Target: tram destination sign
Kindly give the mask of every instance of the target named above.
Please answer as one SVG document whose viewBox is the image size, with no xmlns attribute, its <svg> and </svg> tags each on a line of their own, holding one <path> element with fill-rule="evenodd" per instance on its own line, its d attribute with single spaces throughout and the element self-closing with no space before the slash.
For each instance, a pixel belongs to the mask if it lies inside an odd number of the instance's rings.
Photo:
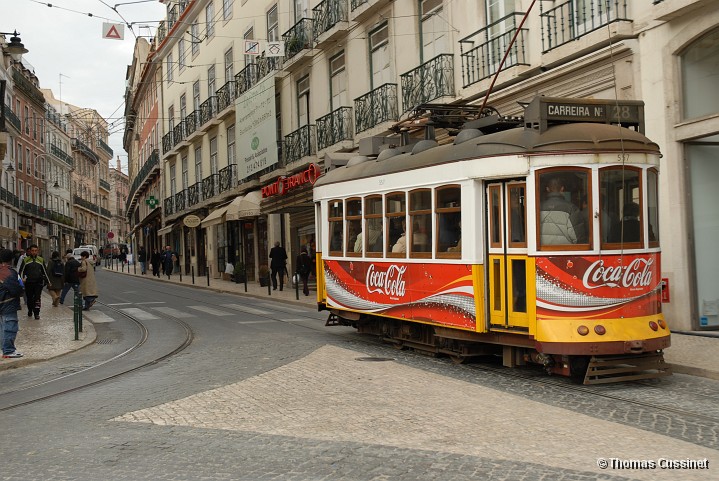
<svg viewBox="0 0 719 481">
<path fill-rule="evenodd" d="M 542 97 L 536 97 L 527 107 L 525 114 L 525 123 L 538 125 L 541 131 L 545 130 L 547 126 L 556 123 L 579 122 L 608 123 L 614 124 L 619 123 L 625 126 L 636 126 L 638 131 L 643 132 L 644 128 L 644 103 L 640 101 L 628 101 L 577 99 Z"/>
</svg>

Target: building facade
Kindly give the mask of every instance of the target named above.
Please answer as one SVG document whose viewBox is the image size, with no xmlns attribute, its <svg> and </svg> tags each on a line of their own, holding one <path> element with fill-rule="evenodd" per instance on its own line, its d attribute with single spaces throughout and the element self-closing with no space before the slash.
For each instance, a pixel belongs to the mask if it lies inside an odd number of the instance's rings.
<svg viewBox="0 0 719 481">
<path fill-rule="evenodd" d="M 314 246 L 311 178 L 357 154 L 377 154 L 382 146 L 410 143 L 429 130 L 421 126 L 425 105 L 481 106 L 489 93 L 489 104 L 504 115 L 522 115 L 524 105 L 537 95 L 594 99 L 644 100 L 646 135 L 661 146 L 664 156 L 660 178 L 660 236 L 663 253 L 662 275 L 665 280 L 665 313 L 675 329 L 719 328 L 719 269 L 709 249 L 719 241 L 717 214 L 717 136 L 719 132 L 719 101 L 711 80 L 717 76 L 719 13 L 709 0 L 657 0 L 643 3 L 618 0 L 570 0 L 560 1 L 498 0 L 449 2 L 441 0 L 293 0 L 238 2 L 227 0 L 167 1 L 167 19 L 159 25 L 152 56 L 159 99 L 162 220 L 161 235 L 180 252 L 184 268 L 208 266 L 217 276 L 228 263 L 244 262 L 252 279 L 267 265 L 267 246 L 279 239 L 294 258 L 301 246 Z M 184 219 L 191 215 L 202 219 L 199 228 L 186 227 Z M 439 142 L 446 141 L 447 132 L 440 132 Z"/>
<path fill-rule="evenodd" d="M 15 111 L 16 107 L 14 100 L 14 87 L 12 79 L 12 68 L 14 61 L 6 51 L 7 39 L 0 34 L 0 88 L 1 92 L 0 99 L 0 160 L 2 164 L 0 168 L 1 175 L 0 180 L 0 245 L 4 248 L 15 249 L 20 245 L 17 227 L 19 204 L 16 188 L 16 141 L 21 133 L 20 119 Z"/>
<path fill-rule="evenodd" d="M 111 216 L 110 223 L 110 231 L 113 236 L 108 235 L 108 240 L 118 242 L 131 243 L 129 225 L 125 210 L 129 192 L 129 176 L 122 171 L 119 156 L 116 160 L 116 167 L 109 169 L 110 192 L 109 201 L 109 208 Z"/>
</svg>

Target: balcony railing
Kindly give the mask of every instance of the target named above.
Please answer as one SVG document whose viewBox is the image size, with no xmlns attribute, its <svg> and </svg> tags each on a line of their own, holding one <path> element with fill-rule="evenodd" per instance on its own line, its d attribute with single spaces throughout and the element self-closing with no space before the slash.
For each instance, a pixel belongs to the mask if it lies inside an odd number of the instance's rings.
<svg viewBox="0 0 719 481">
<path fill-rule="evenodd" d="M 174 5 L 169 11 L 167 17 L 168 31 L 172 30 L 172 29 L 174 25 L 177 21 L 179 16 L 178 5 Z"/>
<path fill-rule="evenodd" d="M 15 207 L 19 207 L 19 201 L 17 196 L 6 189 L 0 186 L 0 200 L 10 205 Z"/>
<path fill-rule="evenodd" d="M 86 156 L 93 164 L 97 164 L 99 162 L 99 158 L 96 153 L 91 150 L 84 142 L 77 138 L 72 138 L 71 141 L 72 148 L 77 151 Z"/>
<path fill-rule="evenodd" d="M 324 149 L 341 141 L 353 139 L 352 114 L 352 107 L 340 107 L 329 114 L 317 119 L 316 120 L 317 144 L 318 151 Z"/>
<path fill-rule="evenodd" d="M 97 205 L 84 199 L 77 195 L 73 195 L 73 203 L 82 207 L 88 210 L 90 210 L 97 213 L 101 209 Z"/>
<path fill-rule="evenodd" d="M 74 162 L 72 156 L 63 151 L 63 150 L 54 144 L 50 144 L 50 153 L 70 166 L 74 166 Z"/>
<path fill-rule="evenodd" d="M 163 149 L 163 153 L 167 153 L 167 152 L 171 151 L 174 146 L 174 136 L 173 132 L 169 132 L 163 136 L 162 141 Z"/>
<path fill-rule="evenodd" d="M 185 124 L 185 133 L 187 137 L 188 137 L 197 130 L 200 126 L 200 110 L 195 110 L 188 115 L 184 120 Z"/>
<path fill-rule="evenodd" d="M 6 120 L 10 122 L 15 128 L 19 133 L 21 130 L 21 124 L 20 120 L 6 103 L 5 108 L 5 110 Z"/>
<path fill-rule="evenodd" d="M 236 165 L 232 164 L 224 168 L 219 171 L 219 192 L 221 193 L 229 190 L 233 188 L 236 183 L 236 179 L 237 175 L 236 170 Z"/>
<path fill-rule="evenodd" d="M 165 21 L 161 21 L 158 26 L 156 35 L 157 39 L 157 44 L 159 45 L 165 38 L 167 34 L 167 26 Z"/>
<path fill-rule="evenodd" d="M 99 182 L 100 187 L 106 189 L 104 190 L 110 191 L 111 187 L 109 182 L 103 179 L 100 179 Z"/>
<path fill-rule="evenodd" d="M 105 143 L 102 139 L 98 138 L 97 141 L 99 148 L 109 155 L 111 158 L 114 154 L 113 149 L 109 147 L 109 145 Z"/>
<path fill-rule="evenodd" d="M 350 4 L 350 8 L 352 12 L 353 11 L 362 5 L 366 4 L 370 0 L 351 0 Z"/>
<path fill-rule="evenodd" d="M 129 191 L 129 195 L 126 204 L 126 212 L 129 212 L 132 205 L 135 200 L 135 195 L 139 187 L 144 183 L 150 172 L 152 172 L 159 164 L 159 154 L 157 149 L 154 149 L 148 157 L 148 158 L 137 174 L 136 174 Z"/>
<path fill-rule="evenodd" d="M 173 197 L 169 197 L 164 199 L 163 206 L 164 215 L 170 215 L 174 213 L 175 212 L 174 207 L 174 199 Z"/>
<path fill-rule="evenodd" d="M 202 196 L 203 200 L 211 198 L 219 194 L 219 174 L 212 174 L 202 180 Z"/>
<path fill-rule="evenodd" d="M 200 197 L 201 193 L 201 189 L 202 183 L 198 182 L 188 187 L 187 192 L 187 204 L 188 208 L 193 206 L 199 203 L 201 199 Z"/>
<path fill-rule="evenodd" d="M 311 48 L 312 32 L 312 27 L 313 23 L 312 19 L 307 18 L 303 18 L 287 31 L 282 36 L 285 46 L 285 61 L 286 61 L 298 54 L 301 50 Z"/>
<path fill-rule="evenodd" d="M 46 100 L 40 90 L 17 69 L 12 69 L 13 74 L 12 75 L 15 86 L 15 88 L 22 91 L 32 100 L 39 104 L 44 105 Z"/>
<path fill-rule="evenodd" d="M 355 116 L 355 128 L 357 133 L 367 130 L 383 122 L 392 121 L 397 121 L 399 117 L 397 90 L 397 84 L 391 83 L 387 83 L 354 100 Z"/>
<path fill-rule="evenodd" d="M 316 153 L 315 144 L 315 125 L 305 125 L 284 137 L 284 145 L 285 165 L 299 160 L 304 157 L 312 155 Z"/>
<path fill-rule="evenodd" d="M 230 80 L 217 90 L 218 113 L 222 111 L 228 107 L 234 104 L 236 89 L 234 80 Z"/>
<path fill-rule="evenodd" d="M 479 30 L 460 41 L 463 82 L 463 86 L 467 87 L 484 79 L 493 76 L 497 71 L 511 41 L 517 31 L 517 23 L 525 14 L 517 11 Z M 528 33 L 528 29 L 523 28 L 519 32 L 515 41 L 508 53 L 502 69 L 519 65 L 526 65 L 526 40 Z"/>
<path fill-rule="evenodd" d="M 184 120 L 181 120 L 178 124 L 174 126 L 173 131 L 173 140 L 175 146 L 184 140 L 185 136 Z"/>
<path fill-rule="evenodd" d="M 105 208 L 101 207 L 99 209 L 99 214 L 102 216 L 110 218 L 112 216 L 111 211 Z"/>
<path fill-rule="evenodd" d="M 314 41 L 317 42 L 317 38 L 324 33 L 328 31 L 337 24 L 342 21 L 348 21 L 347 0 L 324 0 L 313 8 L 314 30 Z"/>
<path fill-rule="evenodd" d="M 208 122 L 216 116 L 218 111 L 217 109 L 218 105 L 216 96 L 211 96 L 204 102 L 200 106 L 200 125 L 203 125 Z"/>
<path fill-rule="evenodd" d="M 235 75 L 236 98 L 249 90 L 271 72 L 282 68 L 282 57 L 266 57 L 262 56 L 257 58 L 255 62 L 248 65 Z"/>
<path fill-rule="evenodd" d="M 46 110 L 46 119 L 60 129 L 65 132 L 67 132 L 67 124 L 64 120 L 62 116 L 55 111 Z"/>
<path fill-rule="evenodd" d="M 576 2 L 575 0 L 570 0 L 540 14 L 542 29 L 542 50 L 546 52 L 614 22 L 627 20 L 627 0 L 609 0 Z"/>
<path fill-rule="evenodd" d="M 455 95 L 454 80 L 454 56 L 450 54 L 441 54 L 407 73 L 401 75 L 401 79 L 403 106 L 404 112 L 408 111 L 421 104 L 426 103 L 441 97 Z"/>
<path fill-rule="evenodd" d="M 183 190 L 175 194 L 174 198 L 175 200 L 175 211 L 178 213 L 184 211 L 186 208 L 186 190 L 183 189 Z"/>
</svg>

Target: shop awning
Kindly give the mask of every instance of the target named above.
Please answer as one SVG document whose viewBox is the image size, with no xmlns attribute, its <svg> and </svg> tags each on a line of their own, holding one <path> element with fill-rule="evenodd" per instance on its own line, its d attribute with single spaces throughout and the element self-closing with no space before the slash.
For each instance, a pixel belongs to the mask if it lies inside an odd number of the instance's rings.
<svg viewBox="0 0 719 481">
<path fill-rule="evenodd" d="M 261 191 L 257 190 L 256 191 L 252 191 L 243 196 L 239 196 L 230 203 L 227 210 L 226 217 L 226 221 L 240 220 L 246 218 L 259 216 L 261 213 L 260 205 L 261 197 Z"/>
<path fill-rule="evenodd" d="M 211 212 L 208 216 L 203 219 L 201 223 L 201 227 L 204 228 L 220 224 L 225 221 L 224 217 L 226 212 L 228 208 L 228 205 L 217 208 Z"/>
<path fill-rule="evenodd" d="M 18 232 L 23 239 L 27 239 L 32 237 L 32 234 L 23 230 L 19 230 Z"/>
<path fill-rule="evenodd" d="M 174 224 L 170 224 L 172 225 L 169 225 L 160 229 L 158 229 L 157 234 L 161 236 L 162 235 L 169 234 L 173 228 L 174 226 Z"/>
</svg>

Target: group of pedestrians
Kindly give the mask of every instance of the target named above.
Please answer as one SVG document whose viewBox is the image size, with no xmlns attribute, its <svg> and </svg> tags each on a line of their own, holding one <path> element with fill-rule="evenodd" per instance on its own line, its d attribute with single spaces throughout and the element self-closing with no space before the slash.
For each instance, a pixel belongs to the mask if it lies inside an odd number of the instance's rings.
<svg viewBox="0 0 719 481">
<path fill-rule="evenodd" d="M 170 279 L 174 269 L 174 265 L 179 259 L 177 252 L 173 251 L 169 245 L 161 252 L 156 248 L 150 257 L 150 263 L 152 268 L 153 276 L 160 278 L 162 275 L 166 275 Z M 138 259 L 141 269 L 141 274 L 145 275 L 147 271 L 146 269 L 148 257 L 145 248 L 141 247 L 139 251 Z"/>
<path fill-rule="evenodd" d="M 288 257 L 285 249 L 281 246 L 279 241 L 276 241 L 269 254 L 270 261 L 271 275 L 273 290 L 277 290 L 278 284 L 278 273 L 279 275 L 279 290 L 282 291 L 284 286 L 284 278 L 287 271 L 286 263 Z M 303 285 L 303 294 L 308 297 L 309 293 L 308 281 L 311 271 L 312 273 L 313 261 L 309 256 L 306 247 L 302 246 L 299 254 L 296 259 L 296 273 Z"/>
</svg>

